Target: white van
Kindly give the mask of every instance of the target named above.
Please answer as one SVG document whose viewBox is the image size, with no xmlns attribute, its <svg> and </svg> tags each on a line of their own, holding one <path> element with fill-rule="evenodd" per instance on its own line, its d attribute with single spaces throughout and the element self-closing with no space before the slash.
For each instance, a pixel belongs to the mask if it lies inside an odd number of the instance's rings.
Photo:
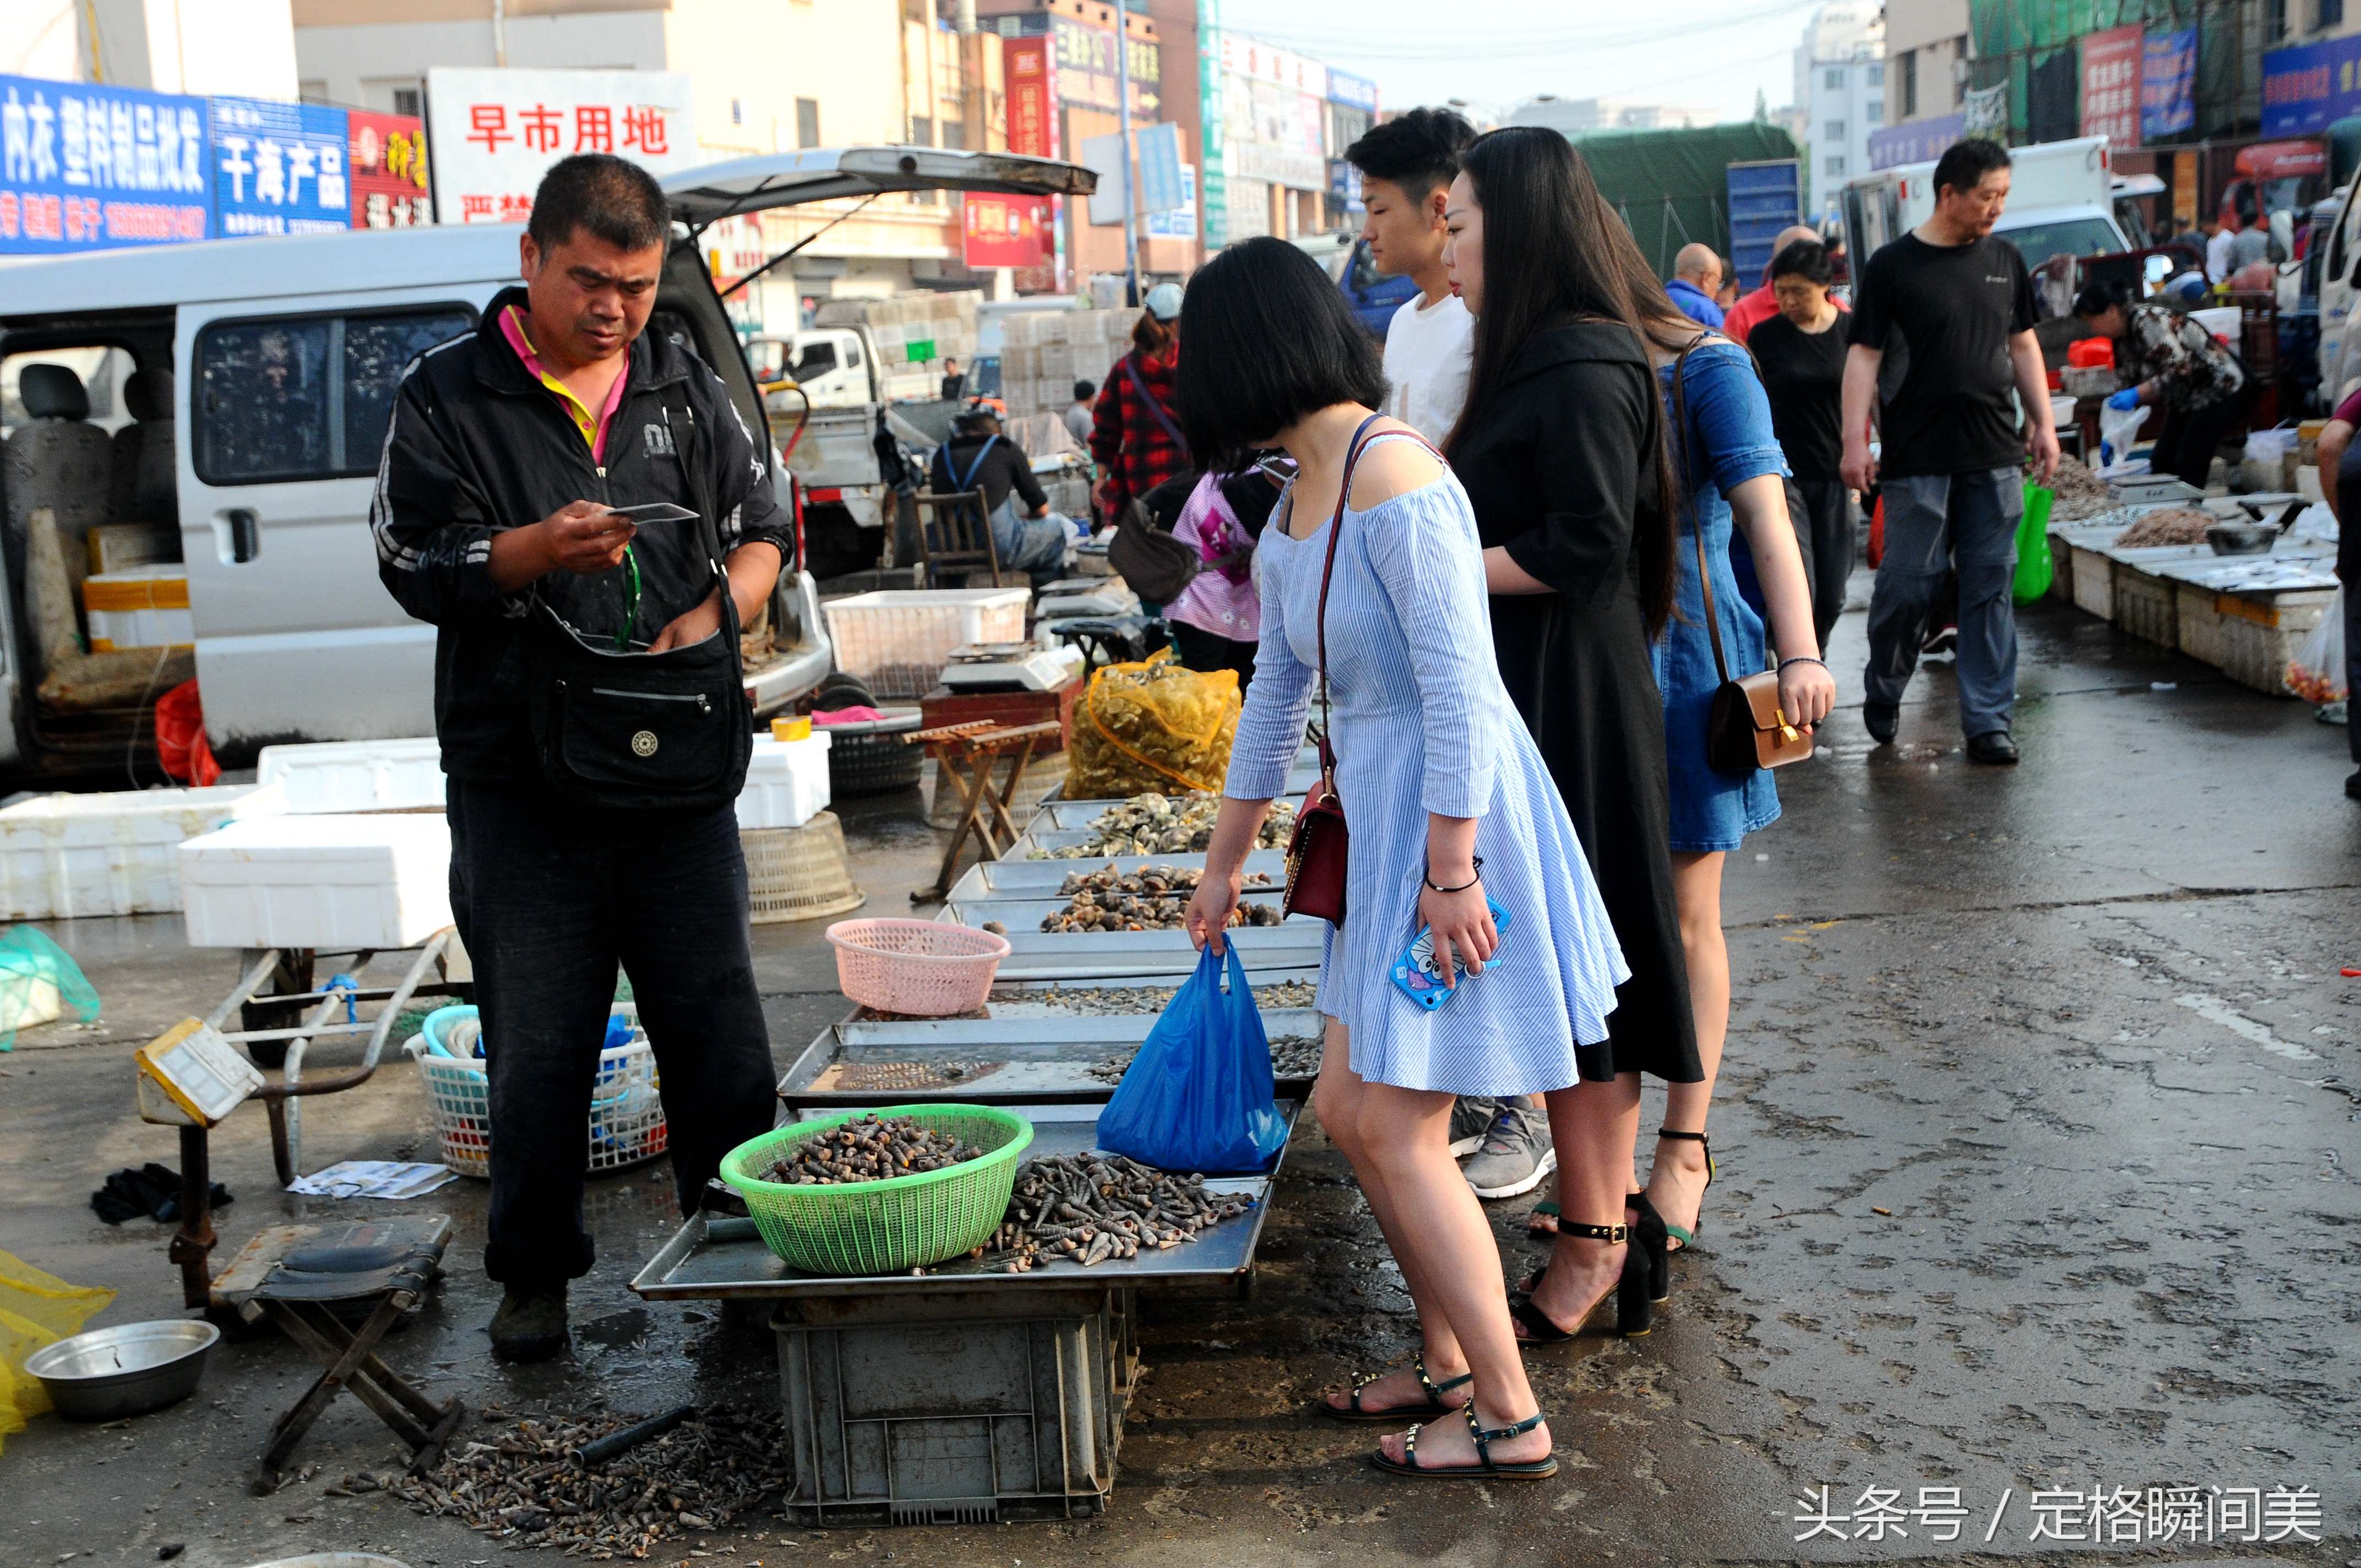
<svg viewBox="0 0 2361 1568">
<path fill-rule="evenodd" d="M 485 303 L 518 278 L 518 226 L 454 225 L 215 242 L 29 262 L 0 269 L 0 516 L 7 519 L 0 671 L 10 722 L 0 728 L 0 767 L 18 775 L 88 771 L 144 743 L 152 699 L 75 711 L 71 693 L 40 695 L 44 671 L 25 622 L 26 513 L 49 508 L 70 555 L 93 526 L 123 520 L 140 475 L 151 479 L 140 506 L 150 521 L 177 523 L 207 738 L 225 766 L 239 767 L 268 743 L 432 734 L 434 628 L 407 619 L 379 582 L 367 512 L 396 378 L 415 353 L 474 326 Z M 787 204 L 895 191 L 971 190 L 1024 194 L 1089 192 L 1090 171 L 1045 159 L 930 148 L 872 148 L 778 154 L 688 170 L 664 181 L 679 221 L 650 329 L 673 334 L 715 367 L 752 428 L 766 429 L 762 396 L 697 247 L 697 234 L 719 217 Z M 796 563 L 769 607 L 774 651 L 746 672 L 757 712 L 778 708 L 816 685 L 832 663 L 812 579 Z M 774 485 L 793 506 L 792 482 L 773 451 Z M 91 380 L 103 380 L 102 422 L 92 422 Z"/>
<path fill-rule="evenodd" d="M 2150 192 L 2146 182 L 2119 184 L 2113 174 L 2106 137 L 2081 137 L 2011 149 L 2011 197 L 1993 234 L 2016 245 L 2030 269 L 2061 254 L 2078 257 L 2120 253 L 2133 247 L 2118 206 Z M 1934 210 L 1933 160 L 1883 170 L 1849 182 L 1843 192 L 1843 208 L 1856 269 L 1883 245 L 1926 222 Z"/>
</svg>

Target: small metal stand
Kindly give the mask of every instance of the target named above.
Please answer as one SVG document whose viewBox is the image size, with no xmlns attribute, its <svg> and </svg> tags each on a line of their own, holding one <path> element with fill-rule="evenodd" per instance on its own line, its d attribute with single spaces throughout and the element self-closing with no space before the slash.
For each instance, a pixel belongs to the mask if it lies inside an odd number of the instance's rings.
<svg viewBox="0 0 2361 1568">
<path fill-rule="evenodd" d="M 472 979 L 450 960 L 464 953 L 448 927 L 418 948 L 401 981 L 392 987 L 341 986 L 313 990 L 310 981 L 318 955 L 312 949 L 268 949 L 252 952 L 239 985 L 202 1021 L 203 1026 L 280 1072 L 279 1082 L 266 1081 L 250 1095 L 263 1102 L 269 1119 L 275 1168 L 281 1188 L 293 1181 L 301 1168 L 301 1100 L 354 1089 L 374 1075 L 394 1023 L 416 997 L 463 995 L 472 990 Z M 209 1124 L 179 1118 L 182 1183 L 181 1221 L 167 1254 L 183 1275 L 184 1303 L 192 1310 L 210 1310 L 215 1303 L 208 1259 L 217 1239 L 210 1216 Z M 314 1039 L 368 1036 L 360 1065 L 307 1079 L 303 1075 L 303 1057 Z M 373 949 L 350 954 L 346 972 L 358 977 L 378 955 Z M 250 1026 L 233 1031 L 222 1029 L 235 1013 Z M 294 1024 L 251 1026 L 262 1019 L 295 1018 Z"/>
<path fill-rule="evenodd" d="M 980 861 L 998 859 L 1020 835 L 1010 808 L 1036 742 L 1060 737 L 1062 726 L 1052 720 L 1014 727 L 991 720 L 977 720 L 911 732 L 904 737 L 905 743 L 932 746 L 939 771 L 938 787 L 955 779 L 962 791 L 962 810 L 935 885 L 912 894 L 914 903 L 943 898 L 954 883 L 962 848 L 972 834 L 977 842 Z M 992 777 L 994 766 L 1005 757 L 1010 762 L 1005 781 L 995 789 Z"/>
</svg>

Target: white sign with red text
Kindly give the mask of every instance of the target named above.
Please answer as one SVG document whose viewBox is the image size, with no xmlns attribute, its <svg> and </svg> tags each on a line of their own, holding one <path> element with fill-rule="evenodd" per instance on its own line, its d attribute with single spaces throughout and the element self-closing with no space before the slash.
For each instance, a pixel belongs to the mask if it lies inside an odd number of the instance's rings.
<svg viewBox="0 0 2361 1568">
<path fill-rule="evenodd" d="M 428 138 L 436 219 L 444 223 L 520 223 L 527 220 L 541 178 L 557 160 L 579 152 L 609 152 L 641 164 L 659 177 L 708 160 L 697 150 L 692 120 L 690 78 L 685 73 L 629 71 L 436 68 L 428 72 Z"/>
</svg>

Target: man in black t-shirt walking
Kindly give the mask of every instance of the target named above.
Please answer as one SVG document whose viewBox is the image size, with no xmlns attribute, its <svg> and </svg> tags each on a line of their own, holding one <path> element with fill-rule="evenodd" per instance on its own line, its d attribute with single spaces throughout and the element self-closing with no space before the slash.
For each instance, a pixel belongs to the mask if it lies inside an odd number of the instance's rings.
<svg viewBox="0 0 2361 1568">
<path fill-rule="evenodd" d="M 1859 489 L 1880 483 L 1884 505 L 1884 551 L 1872 595 L 1864 724 L 1878 744 L 1894 739 L 1900 698 L 1915 669 L 1933 603 L 1948 569 L 1959 576 L 1957 681 L 1969 759 L 2004 766 L 2019 760 L 2010 731 L 2017 658 L 2011 593 L 2026 454 L 2046 485 L 2059 460 L 2028 271 L 2014 246 L 1991 235 L 2010 192 L 2010 155 L 1998 143 L 1971 138 L 1949 147 L 1933 171 L 1937 208 L 1927 222 L 1870 257 L 1856 290 L 1843 388 L 1843 482 Z M 1871 457 L 1866 433 L 1886 346 L 1896 336 L 1907 349 L 1907 372 L 1879 411 L 1882 456 Z M 2022 431 L 2012 392 L 2026 412 Z"/>
</svg>

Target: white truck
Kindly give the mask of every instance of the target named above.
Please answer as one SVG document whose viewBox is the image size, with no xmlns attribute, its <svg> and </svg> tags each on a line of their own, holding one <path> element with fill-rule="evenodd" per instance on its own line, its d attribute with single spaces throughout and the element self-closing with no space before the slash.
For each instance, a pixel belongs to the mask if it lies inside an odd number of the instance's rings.
<svg viewBox="0 0 2361 1568">
<path fill-rule="evenodd" d="M 146 745 L 155 689 L 82 703 L 56 677 L 59 646 L 38 647 L 19 614 L 34 596 L 54 608 L 57 584 L 27 593 L 27 521 L 44 513 L 48 565 L 81 548 L 90 528 L 121 520 L 121 497 L 136 495 L 178 539 L 208 740 L 225 766 L 240 766 L 270 742 L 410 737 L 432 733 L 434 628 L 408 620 L 380 585 L 367 514 L 393 387 L 412 356 L 475 325 L 486 302 L 517 279 L 519 227 L 454 225 L 203 243 L 20 263 L 0 274 L 0 382 L 21 389 L 0 454 L 7 533 L 0 593 L 0 771 L 19 777 L 120 767 L 127 747 Z M 763 429 L 764 401 L 696 244 L 698 233 L 719 218 L 774 206 L 890 192 L 950 191 L 1087 195 L 1095 177 L 1079 166 L 1005 154 L 917 148 L 853 148 L 761 156 L 686 170 L 664 181 L 677 224 L 650 329 L 674 334 L 713 366 L 751 425 Z M 747 686 L 757 711 L 777 708 L 815 685 L 832 663 L 812 576 L 797 564 L 770 604 L 771 652 L 748 667 Z M 78 366 L 104 362 L 140 372 L 134 422 L 113 433 L 93 422 Z M 797 502 L 786 466 L 772 464 L 782 500 Z"/>
<path fill-rule="evenodd" d="M 2038 267 L 2055 256 L 2113 255 L 2135 248 L 2132 234 L 2143 231 L 2132 201 L 2151 192 L 2147 183 L 2118 179 L 2113 171 L 2106 137 L 2095 136 L 2013 148 L 2010 200 L 1993 233 L 2017 247 L 2028 267 Z M 1933 161 L 1895 166 L 1850 181 L 1843 190 L 1842 203 L 1850 250 L 1856 269 L 1881 247 L 1912 230 L 1933 214 Z"/>
</svg>

